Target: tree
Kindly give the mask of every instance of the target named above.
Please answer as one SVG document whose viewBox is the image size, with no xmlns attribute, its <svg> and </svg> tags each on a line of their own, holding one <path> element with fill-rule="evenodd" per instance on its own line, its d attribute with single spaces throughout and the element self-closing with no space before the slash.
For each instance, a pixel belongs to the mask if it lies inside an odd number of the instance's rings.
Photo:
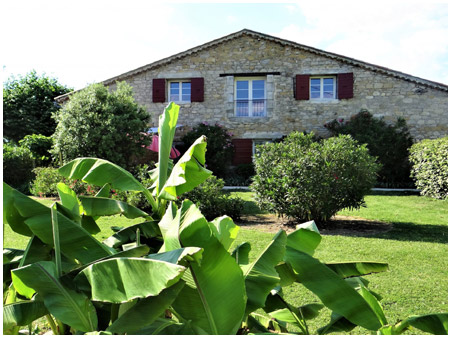
<svg viewBox="0 0 451 338">
<path fill-rule="evenodd" d="M 34 70 L 24 76 L 20 76 L 16 79 L 14 76 L 9 78 L 4 84 L 3 93 L 3 109 L 4 137 L 9 140 L 17 142 L 25 136 L 32 134 L 41 134 L 47 136 L 51 135 L 55 132 L 56 123 L 52 117 L 52 113 L 56 112 L 60 108 L 53 98 L 69 92 L 73 89 L 58 83 L 57 79 L 51 78 L 44 75 L 38 75 Z"/>
<path fill-rule="evenodd" d="M 52 152 L 56 159 L 60 159 L 65 163 L 77 157 L 98 157 L 106 159 L 118 165 L 130 168 L 130 156 L 139 155 L 144 149 L 143 144 L 150 144 L 144 133 L 147 127 L 147 123 L 151 115 L 134 101 L 132 87 L 124 82 L 118 82 L 116 91 L 111 92 L 103 84 L 94 84 L 72 95 L 70 101 L 59 111 L 54 115 L 58 125 L 54 134 L 54 147 Z"/>
</svg>

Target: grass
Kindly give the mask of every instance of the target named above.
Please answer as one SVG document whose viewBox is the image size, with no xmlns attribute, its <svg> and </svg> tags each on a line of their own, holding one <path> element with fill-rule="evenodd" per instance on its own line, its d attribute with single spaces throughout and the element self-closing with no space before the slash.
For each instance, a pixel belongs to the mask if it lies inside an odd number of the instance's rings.
<svg viewBox="0 0 451 338">
<path fill-rule="evenodd" d="M 323 239 L 314 256 L 324 262 L 355 261 L 367 261 L 388 262 L 389 272 L 367 276 L 371 289 L 383 296 L 382 304 L 388 321 L 393 324 L 411 315 L 416 315 L 441 312 L 447 312 L 448 306 L 448 221 L 447 201 L 441 201 L 415 195 L 375 193 L 365 197 L 367 207 L 359 210 L 344 210 L 339 214 L 355 216 L 392 223 L 393 227 L 389 232 L 363 237 L 339 236 L 323 236 Z M 251 258 L 256 258 L 261 250 L 266 247 L 274 234 L 261 232 L 244 226 L 240 230 L 236 243 L 248 241 L 252 244 Z M 318 299 L 301 285 L 295 285 L 285 290 L 285 298 L 297 306 L 318 301 Z M 103 231 L 95 237 L 101 241 L 112 234 L 110 226 L 124 226 L 135 224 L 137 220 L 129 220 L 123 217 L 104 217 L 97 222 Z M 28 239 L 12 232 L 8 227 L 4 227 L 4 247 L 25 248 Z M 252 193 L 239 191 L 231 193 L 246 200 L 245 214 L 264 214 L 253 201 Z M 310 323 L 311 333 L 328 322 L 330 312 L 326 308 L 319 317 Z M 352 334 L 369 334 L 364 330 L 353 330 Z M 47 200 L 39 200 L 48 206 L 54 202 Z M 420 330 L 410 332 L 420 334 Z"/>
<path fill-rule="evenodd" d="M 394 227 L 389 232 L 363 237 L 337 236 L 323 236 L 323 239 L 314 256 L 324 262 L 355 261 L 370 261 L 385 262 L 389 264 L 389 272 L 367 276 L 371 289 L 383 296 L 382 303 L 388 322 L 393 324 L 409 316 L 448 311 L 448 221 L 447 201 L 441 201 L 415 195 L 376 193 L 365 197 L 367 207 L 359 210 L 343 210 L 340 215 L 355 216 L 392 223 Z M 273 235 L 242 227 L 237 242 L 249 241 L 254 249 L 250 253 L 255 257 Z M 286 298 L 298 306 L 319 300 L 301 285 L 296 285 L 286 290 Z M 315 329 L 325 325 L 331 312 L 323 310 L 321 316 L 311 323 L 311 327 Z M 251 192 L 240 192 L 235 194 L 249 198 Z M 366 334 L 365 330 L 355 330 L 351 333 Z M 410 331 L 415 334 L 421 331 Z"/>
</svg>

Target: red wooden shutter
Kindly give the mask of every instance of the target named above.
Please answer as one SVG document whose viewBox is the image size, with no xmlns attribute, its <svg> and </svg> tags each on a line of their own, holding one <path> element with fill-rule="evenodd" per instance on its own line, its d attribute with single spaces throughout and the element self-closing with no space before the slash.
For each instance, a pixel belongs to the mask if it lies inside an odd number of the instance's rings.
<svg viewBox="0 0 451 338">
<path fill-rule="evenodd" d="M 252 139 L 233 139 L 232 142 L 235 148 L 234 156 L 232 162 L 233 165 L 252 163 L 252 152 L 253 144 Z"/>
<path fill-rule="evenodd" d="M 348 99 L 353 98 L 353 73 L 343 73 L 337 75 L 338 87 L 338 99 Z"/>
<path fill-rule="evenodd" d="M 191 78 L 191 102 L 203 102 L 204 100 L 204 78 L 200 77 L 198 78 Z"/>
<path fill-rule="evenodd" d="M 153 79 L 152 88 L 152 102 L 156 103 L 159 102 L 165 102 L 165 99 L 166 83 L 165 79 Z"/>
<path fill-rule="evenodd" d="M 296 75 L 295 82 L 295 99 L 298 100 L 309 100 L 310 96 L 309 89 L 310 85 L 309 80 L 310 82 L 310 75 Z"/>
</svg>

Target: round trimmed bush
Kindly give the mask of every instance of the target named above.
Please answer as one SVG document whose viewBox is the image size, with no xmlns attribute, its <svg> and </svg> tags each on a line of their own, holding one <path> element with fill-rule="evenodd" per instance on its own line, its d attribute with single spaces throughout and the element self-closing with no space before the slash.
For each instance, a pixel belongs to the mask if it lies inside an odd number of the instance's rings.
<svg viewBox="0 0 451 338">
<path fill-rule="evenodd" d="M 409 158 L 412 164 L 412 168 L 411 175 L 415 182 L 416 187 L 421 190 L 421 194 L 431 197 L 441 199 L 446 198 L 448 194 L 448 137 L 431 140 L 430 139 L 424 140 L 413 145 L 410 149 L 410 154 Z"/>
<path fill-rule="evenodd" d="M 307 134 L 295 132 L 279 143 L 270 143 L 260 146 L 254 161 L 256 174 L 253 178 L 251 187 L 255 194 L 257 203 L 260 207 L 274 213 L 290 217 L 299 221 L 314 220 L 320 223 L 329 219 L 340 210 L 346 208 L 358 208 L 364 204 L 364 196 L 369 192 L 376 182 L 376 173 L 379 168 L 375 158 L 370 156 L 365 145 L 360 145 L 348 135 L 342 135 L 315 142 L 313 133 Z"/>
<path fill-rule="evenodd" d="M 29 185 L 34 176 L 32 171 L 33 167 L 33 156 L 30 150 L 26 148 L 14 145 L 4 144 L 3 147 L 3 180 L 9 185 L 25 194 L 29 194 Z"/>
</svg>

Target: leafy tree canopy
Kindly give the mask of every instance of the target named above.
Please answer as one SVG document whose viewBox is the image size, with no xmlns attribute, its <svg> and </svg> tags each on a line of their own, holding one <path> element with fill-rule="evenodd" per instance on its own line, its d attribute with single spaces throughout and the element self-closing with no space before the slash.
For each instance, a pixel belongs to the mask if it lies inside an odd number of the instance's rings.
<svg viewBox="0 0 451 338">
<path fill-rule="evenodd" d="M 77 157 L 99 157 L 110 161 L 118 165 L 129 168 L 133 165 L 130 161 L 133 155 L 138 155 L 144 150 L 143 145 L 150 143 L 145 133 L 150 116 L 146 109 L 138 105 L 134 100 L 132 87 L 125 82 L 118 82 L 116 90 L 110 92 L 108 88 L 101 84 L 94 84 L 72 95 L 70 101 L 61 108 L 54 116 L 58 124 L 54 136 L 54 142 L 53 155 L 65 163 Z"/>
<path fill-rule="evenodd" d="M 56 123 L 52 117 L 52 113 L 60 109 L 54 98 L 69 92 L 73 89 L 60 84 L 56 79 L 48 77 L 44 75 L 38 75 L 34 70 L 24 76 L 11 77 L 4 83 L 3 92 L 3 107 L 4 137 L 9 140 L 17 142 L 25 136 L 32 134 L 41 134 L 47 136 L 51 135 L 55 132 Z"/>
</svg>

